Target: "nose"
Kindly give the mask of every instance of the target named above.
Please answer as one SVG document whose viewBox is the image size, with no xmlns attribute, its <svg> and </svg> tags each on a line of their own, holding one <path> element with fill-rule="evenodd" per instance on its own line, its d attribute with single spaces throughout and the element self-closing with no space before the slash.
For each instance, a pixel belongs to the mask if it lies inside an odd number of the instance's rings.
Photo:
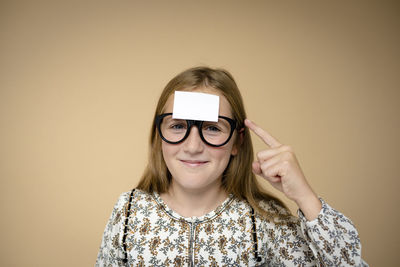
<svg viewBox="0 0 400 267">
<path fill-rule="evenodd" d="M 204 149 L 204 145 L 205 145 L 201 139 L 198 128 L 196 126 L 192 126 L 190 130 L 189 135 L 186 139 L 185 141 L 184 139 L 183 148 L 184 152 L 190 153 L 192 154 L 201 153 Z"/>
</svg>

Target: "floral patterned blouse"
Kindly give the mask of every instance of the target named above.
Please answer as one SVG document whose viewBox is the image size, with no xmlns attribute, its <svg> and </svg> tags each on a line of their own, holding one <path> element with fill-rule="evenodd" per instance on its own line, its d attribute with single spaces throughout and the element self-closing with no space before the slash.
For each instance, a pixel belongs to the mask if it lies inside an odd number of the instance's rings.
<svg viewBox="0 0 400 267">
<path fill-rule="evenodd" d="M 272 214 L 280 214 L 269 219 L 258 215 L 252 216 L 251 206 L 245 201 L 230 196 L 215 210 L 203 216 L 186 218 L 181 216 L 169 208 L 163 201 L 157 193 L 149 194 L 143 191 L 135 190 L 131 201 L 129 218 L 125 220 L 129 204 L 130 192 L 123 193 L 116 204 L 105 229 L 101 245 L 95 266 L 368 266 L 361 258 L 361 246 L 357 231 L 350 220 L 340 213 L 332 208 L 321 199 L 322 209 L 317 218 L 312 221 L 307 221 L 301 211 L 298 212 L 299 218 L 293 216 L 272 201 L 261 203 L 262 208 Z M 123 243 L 124 231 L 126 231 L 125 247 Z M 256 234 L 256 239 L 253 233 L 254 229 Z"/>
</svg>

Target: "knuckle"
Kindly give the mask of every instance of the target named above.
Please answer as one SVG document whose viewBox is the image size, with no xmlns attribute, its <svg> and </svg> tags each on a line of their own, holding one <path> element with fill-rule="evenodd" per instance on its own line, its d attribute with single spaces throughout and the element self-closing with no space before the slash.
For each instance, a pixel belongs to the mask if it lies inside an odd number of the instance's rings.
<svg viewBox="0 0 400 267">
<path fill-rule="evenodd" d="M 260 168 L 261 168 L 262 172 L 266 174 L 268 171 L 268 166 L 267 166 L 264 164 L 262 164 Z"/>
<path fill-rule="evenodd" d="M 291 146 L 287 145 L 282 145 L 283 150 L 289 152 L 293 152 L 293 148 Z"/>
<path fill-rule="evenodd" d="M 273 175 L 273 171 L 269 168 L 268 168 L 263 172 L 266 178 L 267 177 L 271 177 Z"/>
</svg>

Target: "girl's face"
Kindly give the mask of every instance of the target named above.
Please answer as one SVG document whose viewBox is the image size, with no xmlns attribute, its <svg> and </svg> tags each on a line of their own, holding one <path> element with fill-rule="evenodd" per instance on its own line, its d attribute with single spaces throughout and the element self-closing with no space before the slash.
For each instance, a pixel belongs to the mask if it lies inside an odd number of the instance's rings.
<svg viewBox="0 0 400 267">
<path fill-rule="evenodd" d="M 220 187 L 222 175 L 228 164 L 231 155 L 237 155 L 237 149 L 235 145 L 236 131 L 228 143 L 220 147 L 213 147 L 206 144 L 201 140 L 197 127 L 192 127 L 189 135 L 183 142 L 176 144 L 170 144 L 162 141 L 162 152 L 166 165 L 172 176 L 172 186 L 177 186 L 183 189 L 194 191 L 205 190 L 216 187 Z M 213 94 L 220 96 L 219 115 L 233 118 L 230 105 L 224 96 L 215 89 L 206 87 L 201 87 L 193 91 Z M 163 113 L 172 113 L 173 107 L 173 94 L 167 100 Z"/>
</svg>

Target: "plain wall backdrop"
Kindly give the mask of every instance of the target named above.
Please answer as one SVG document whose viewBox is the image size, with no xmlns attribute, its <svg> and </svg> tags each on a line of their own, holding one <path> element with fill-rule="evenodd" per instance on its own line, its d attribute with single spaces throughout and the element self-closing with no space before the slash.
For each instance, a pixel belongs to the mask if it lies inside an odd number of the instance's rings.
<svg viewBox="0 0 400 267">
<path fill-rule="evenodd" d="M 157 100 L 163 88 L 172 77 L 187 68 L 199 65 L 225 68 L 233 74 L 241 90 L 249 117 L 282 142 L 293 147 L 305 174 L 315 191 L 331 205 L 352 219 L 359 232 L 363 247 L 363 258 L 372 266 L 397 266 L 398 241 L 399 199 L 400 98 L 399 48 L 400 5 L 397 1 L 114 1 L 0 1 L 0 161 L 1 233 L 0 266 L 94 266 L 104 228 L 119 194 L 134 187 L 140 178 L 147 161 L 149 131 Z M 267 148 L 258 138 L 253 136 L 256 151 Z M 283 198 L 295 213 L 295 204 Z M 264 183 L 276 196 L 283 196 Z"/>
</svg>

